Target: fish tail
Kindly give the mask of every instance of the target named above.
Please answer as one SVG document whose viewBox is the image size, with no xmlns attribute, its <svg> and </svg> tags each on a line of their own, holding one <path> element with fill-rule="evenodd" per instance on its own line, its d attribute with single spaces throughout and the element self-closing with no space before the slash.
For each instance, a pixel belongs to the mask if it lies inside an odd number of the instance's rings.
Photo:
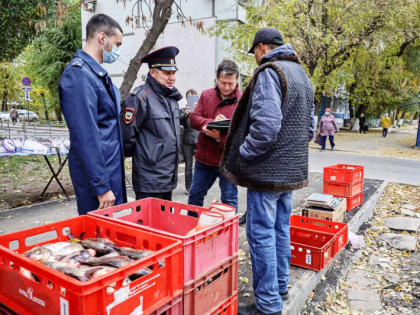
<svg viewBox="0 0 420 315">
<path fill-rule="evenodd" d="M 81 240 L 82 240 L 86 232 L 82 232 L 79 236 L 78 239 Z"/>
<path fill-rule="evenodd" d="M 73 233 L 69 231 L 67 234 L 68 239 L 70 240 L 74 239 L 74 237 Z"/>
</svg>

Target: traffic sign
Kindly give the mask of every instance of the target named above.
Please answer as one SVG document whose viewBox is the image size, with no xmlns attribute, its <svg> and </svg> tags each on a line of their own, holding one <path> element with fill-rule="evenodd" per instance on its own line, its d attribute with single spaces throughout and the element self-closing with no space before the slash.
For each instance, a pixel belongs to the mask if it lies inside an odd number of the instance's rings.
<svg viewBox="0 0 420 315">
<path fill-rule="evenodd" d="M 21 89 L 24 91 L 31 91 L 32 89 L 32 87 L 30 86 L 25 86 L 23 84 Z"/>
<path fill-rule="evenodd" d="M 30 86 L 32 82 L 31 81 L 28 77 L 25 77 L 21 80 L 23 85 L 26 86 Z"/>
<path fill-rule="evenodd" d="M 30 101 L 31 100 L 30 95 L 30 91 L 25 91 L 25 98 L 23 99 Z"/>
</svg>

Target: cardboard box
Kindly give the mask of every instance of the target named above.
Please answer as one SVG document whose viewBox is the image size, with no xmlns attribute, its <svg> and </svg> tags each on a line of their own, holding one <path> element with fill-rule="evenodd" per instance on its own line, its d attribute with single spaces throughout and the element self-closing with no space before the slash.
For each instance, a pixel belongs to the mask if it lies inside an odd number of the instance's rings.
<svg viewBox="0 0 420 315">
<path fill-rule="evenodd" d="M 318 207 L 310 206 L 305 207 L 302 211 L 302 216 L 324 220 L 331 221 L 340 222 L 344 222 L 345 220 L 346 211 L 347 207 L 347 203 L 345 198 L 343 198 L 340 203 L 334 210 L 330 210 L 323 208 Z"/>
</svg>

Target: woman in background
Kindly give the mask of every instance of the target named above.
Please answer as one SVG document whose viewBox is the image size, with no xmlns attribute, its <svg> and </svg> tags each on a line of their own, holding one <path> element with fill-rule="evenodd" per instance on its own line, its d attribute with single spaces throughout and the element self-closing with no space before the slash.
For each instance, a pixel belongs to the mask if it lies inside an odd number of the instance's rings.
<svg viewBox="0 0 420 315">
<path fill-rule="evenodd" d="M 327 108 L 324 115 L 322 116 L 319 128 L 319 133 L 321 134 L 322 138 L 322 147 L 321 151 L 325 151 L 327 137 L 329 137 L 329 139 L 331 146 L 331 150 L 334 150 L 335 145 L 334 140 L 334 136 L 335 132 L 339 132 L 339 129 L 334 117 L 331 113 L 331 109 Z"/>
</svg>

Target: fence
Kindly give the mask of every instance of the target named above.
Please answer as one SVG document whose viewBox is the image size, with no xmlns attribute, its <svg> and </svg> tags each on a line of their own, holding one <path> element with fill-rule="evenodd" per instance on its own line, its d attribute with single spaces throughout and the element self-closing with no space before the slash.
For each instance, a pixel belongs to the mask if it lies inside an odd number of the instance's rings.
<svg viewBox="0 0 420 315">
<path fill-rule="evenodd" d="M 0 121 L 0 127 L 1 133 L 4 137 L 13 138 L 24 138 L 24 139 L 36 137 L 39 138 L 45 137 L 54 138 L 69 137 L 69 132 L 65 125 L 58 126 L 54 126 L 50 124 L 35 124 L 31 123 L 29 124 L 25 122 L 22 124 L 18 123 L 14 124 L 8 121 Z"/>
</svg>

